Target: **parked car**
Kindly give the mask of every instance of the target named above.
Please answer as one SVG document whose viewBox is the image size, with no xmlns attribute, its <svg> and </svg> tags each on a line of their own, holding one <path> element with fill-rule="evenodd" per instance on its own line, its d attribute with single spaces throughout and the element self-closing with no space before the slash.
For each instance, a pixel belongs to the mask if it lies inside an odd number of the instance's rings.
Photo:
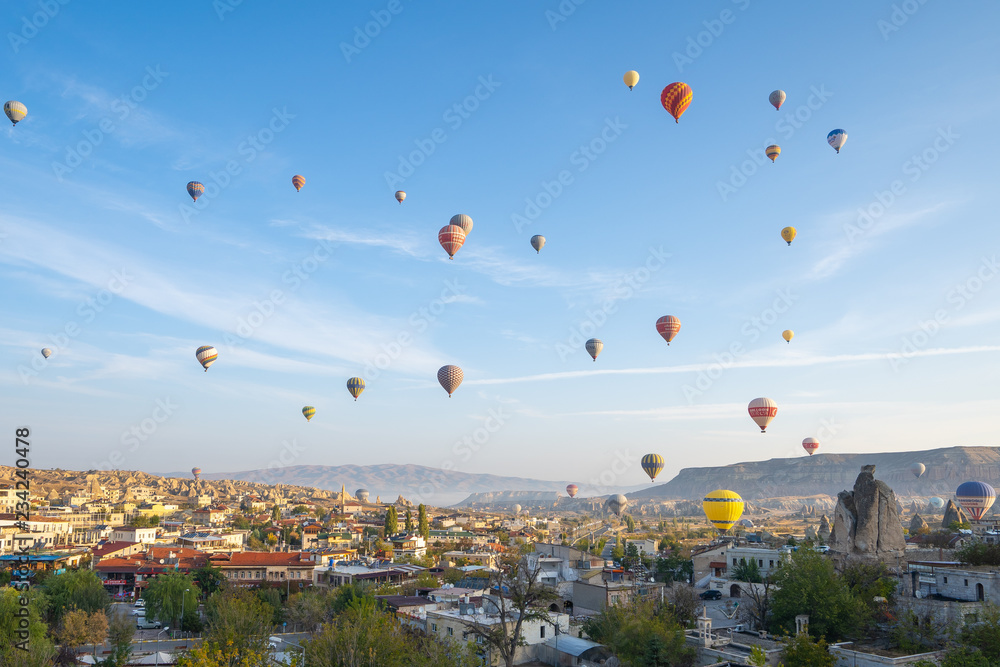
<svg viewBox="0 0 1000 667">
<path fill-rule="evenodd" d="M 700 593 L 699 597 L 704 600 L 719 600 L 723 597 L 721 591 L 712 589 Z"/>
<path fill-rule="evenodd" d="M 137 629 L 157 629 L 161 628 L 161 623 L 158 621 L 150 621 L 144 615 L 137 617 Z"/>
<path fill-rule="evenodd" d="M 145 614 L 145 609 L 143 608 L 134 608 L 131 612 L 133 616 L 144 616 Z"/>
<path fill-rule="evenodd" d="M 830 547 L 826 545 L 819 545 L 815 547 L 815 551 L 822 553 L 827 553 L 830 549 Z"/>
<path fill-rule="evenodd" d="M 145 607 L 145 601 L 143 598 L 139 598 L 139 599 L 135 601 L 134 606 L 137 607 L 141 607 L 139 608 Z"/>
</svg>

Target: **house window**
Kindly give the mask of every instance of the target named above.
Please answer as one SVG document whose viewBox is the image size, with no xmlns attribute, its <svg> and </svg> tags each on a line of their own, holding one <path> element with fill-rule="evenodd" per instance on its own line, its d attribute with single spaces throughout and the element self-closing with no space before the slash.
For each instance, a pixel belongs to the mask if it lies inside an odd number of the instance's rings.
<svg viewBox="0 0 1000 667">
<path fill-rule="evenodd" d="M 540 638 L 544 639 L 545 638 L 545 634 L 546 628 L 543 624 L 540 628 Z"/>
<path fill-rule="evenodd" d="M 453 636 L 453 629 L 452 627 L 448 627 L 447 630 L 447 635 L 449 636 Z"/>
<path fill-rule="evenodd" d="M 733 560 L 733 564 L 734 566 L 738 565 L 738 562 L 736 558 L 734 556 Z"/>
<path fill-rule="evenodd" d="M 434 623 L 432 625 L 432 630 L 433 632 L 437 632 L 437 625 L 438 624 Z"/>
<path fill-rule="evenodd" d="M 774 567 L 774 562 L 773 560 L 769 560 L 769 567 L 772 568 Z"/>
<path fill-rule="evenodd" d="M 241 579 L 245 578 L 245 572 L 241 571 L 240 573 L 240 577 Z"/>
<path fill-rule="evenodd" d="M 948 583 L 948 578 L 945 576 L 943 579 L 943 583 L 946 584 Z"/>
<path fill-rule="evenodd" d="M 968 579 L 965 579 L 964 581 L 964 585 L 967 586 L 968 586 Z"/>
<path fill-rule="evenodd" d="M 759 559 L 759 566 L 762 567 L 763 567 L 764 561 L 763 563 L 763 559 Z"/>
</svg>

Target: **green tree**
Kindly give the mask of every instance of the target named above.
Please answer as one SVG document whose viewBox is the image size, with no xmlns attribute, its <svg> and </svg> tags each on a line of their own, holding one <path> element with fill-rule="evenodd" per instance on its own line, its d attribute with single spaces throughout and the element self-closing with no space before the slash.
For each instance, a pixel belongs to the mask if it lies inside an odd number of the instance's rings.
<svg viewBox="0 0 1000 667">
<path fill-rule="evenodd" d="M 102 644 L 106 638 L 108 633 L 108 619 L 106 614 L 102 611 L 90 613 L 80 610 L 71 610 L 64 614 L 56 635 L 62 646 L 74 653 L 81 646 L 87 644 Z"/>
<path fill-rule="evenodd" d="M 795 632 L 795 617 L 800 614 L 809 614 L 809 633 L 815 637 L 828 637 L 839 639 L 856 634 L 863 622 L 866 610 L 863 604 L 853 596 L 844 580 L 836 574 L 831 561 L 813 550 L 800 550 L 793 553 L 791 560 L 778 569 L 773 579 L 777 589 L 771 594 L 772 632 Z"/>
<path fill-rule="evenodd" d="M 294 515 L 304 514 L 309 512 L 308 508 L 304 505 L 298 505 L 293 507 L 290 513 Z"/>
<path fill-rule="evenodd" d="M 405 514 L 404 529 L 408 534 L 412 532 L 414 528 L 413 519 L 411 511 L 408 507 Z"/>
<path fill-rule="evenodd" d="M 967 543 L 955 551 L 955 555 L 958 560 L 964 564 L 976 566 L 990 566 L 995 567 L 1000 565 L 1000 544 L 987 544 L 978 540 L 974 540 Z"/>
<path fill-rule="evenodd" d="M 636 600 L 628 604 L 613 605 L 584 622 L 584 631 L 595 641 L 608 646 L 623 665 L 666 667 L 678 667 L 694 665 L 696 651 L 685 644 L 683 627 L 669 606 L 662 605 L 655 601 Z"/>
<path fill-rule="evenodd" d="M 56 655 L 56 648 L 48 637 L 48 628 L 44 620 L 47 601 L 44 594 L 34 588 L 24 592 L 11 587 L 0 588 L 0 665 L 23 667 L 50 667 Z M 28 605 L 27 628 L 28 636 L 26 640 L 20 633 L 25 629 L 20 627 L 21 597 L 27 597 Z"/>
<path fill-rule="evenodd" d="M 103 663 L 104 667 L 125 667 L 131 659 L 131 644 L 136 631 L 136 626 L 132 617 L 124 614 L 118 614 L 108 613 L 108 641 L 112 649 L 112 653 Z"/>
<path fill-rule="evenodd" d="M 76 609 L 89 613 L 97 611 L 105 612 L 110 605 L 110 599 L 101 581 L 92 570 L 70 570 L 61 574 L 49 576 L 43 583 L 41 587 L 48 601 L 48 624 L 53 627 L 59 627 L 64 614 L 71 610 Z"/>
<path fill-rule="evenodd" d="M 175 571 L 160 574 L 150 581 L 142 597 L 146 600 L 146 613 L 148 618 L 155 618 L 171 628 L 180 629 L 178 624 L 181 619 L 182 611 L 196 610 L 198 603 L 198 590 L 193 575 Z"/>
<path fill-rule="evenodd" d="M 207 564 L 195 570 L 193 574 L 193 578 L 200 592 L 206 599 L 222 588 L 228 582 L 221 569 L 210 564 L 206 563 Z"/>
<path fill-rule="evenodd" d="M 627 529 L 629 533 L 634 533 L 636 529 L 636 525 L 634 520 L 631 515 L 625 515 L 625 522 Z"/>
<path fill-rule="evenodd" d="M 398 528 L 398 515 L 395 506 L 390 505 L 387 510 L 385 515 L 384 530 L 384 536 L 387 538 L 395 534 Z"/>
<path fill-rule="evenodd" d="M 741 581 L 751 583 L 762 583 L 763 579 L 756 558 L 750 558 L 749 560 L 741 559 L 739 563 L 733 567 L 732 578 Z"/>
<path fill-rule="evenodd" d="M 331 615 L 329 610 L 332 601 L 328 593 L 324 591 L 315 591 L 311 589 L 300 593 L 296 593 L 290 596 L 285 605 L 285 616 L 289 624 L 295 626 L 301 626 L 306 632 L 315 632 L 323 622 L 328 621 Z"/>
<path fill-rule="evenodd" d="M 254 591 L 227 587 L 210 598 L 206 605 L 208 628 L 205 637 L 207 643 L 224 652 L 254 656 L 262 655 L 266 656 L 268 652 L 268 641 L 274 609 L 260 598 Z M 251 665 L 256 663 L 245 663 Z"/>
<path fill-rule="evenodd" d="M 873 627 L 879 623 L 885 623 L 890 620 L 889 609 L 894 606 L 894 595 L 897 583 L 884 563 L 878 562 L 855 561 L 848 564 L 844 569 L 841 576 L 851 593 L 863 606 L 865 614 L 862 620 L 866 626 Z"/>
<path fill-rule="evenodd" d="M 828 646 L 823 637 L 815 640 L 808 634 L 803 633 L 787 640 L 782 653 L 783 664 L 787 667 L 834 667 L 836 661 L 834 657 L 829 651 Z"/>
<path fill-rule="evenodd" d="M 993 665 L 1000 664 L 1000 608 L 994 604 L 990 604 L 983 607 L 979 612 L 976 622 L 967 622 L 960 632 L 960 642 L 966 647 L 975 649 Z"/>
<path fill-rule="evenodd" d="M 276 503 L 272 508 L 271 513 L 271 517 L 272 521 L 279 521 L 281 514 L 280 509 Z"/>
<path fill-rule="evenodd" d="M 423 503 L 418 506 L 418 532 L 423 536 L 426 541 L 430 536 L 429 534 L 430 530 L 426 507 Z"/>
</svg>

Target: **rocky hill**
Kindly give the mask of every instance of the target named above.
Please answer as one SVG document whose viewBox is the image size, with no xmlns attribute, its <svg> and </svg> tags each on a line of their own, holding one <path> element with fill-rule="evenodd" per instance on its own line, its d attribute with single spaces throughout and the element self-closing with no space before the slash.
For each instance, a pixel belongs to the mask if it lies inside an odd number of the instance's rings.
<svg viewBox="0 0 1000 667">
<path fill-rule="evenodd" d="M 827 454 L 741 463 L 716 467 L 686 468 L 667 483 L 644 490 L 627 494 L 631 501 L 649 501 L 700 498 L 707 492 L 719 488 L 732 489 L 748 500 L 787 498 L 791 500 L 805 497 L 828 496 L 835 499 L 840 491 L 852 488 L 862 465 L 876 465 L 877 478 L 887 483 L 900 499 L 936 497 L 951 498 L 957 486 L 966 480 L 978 480 L 1000 486 L 1000 447 L 964 447 L 960 446 L 915 452 L 847 454 Z M 921 478 L 915 478 L 908 468 L 918 462 L 926 465 L 926 471 Z"/>
</svg>

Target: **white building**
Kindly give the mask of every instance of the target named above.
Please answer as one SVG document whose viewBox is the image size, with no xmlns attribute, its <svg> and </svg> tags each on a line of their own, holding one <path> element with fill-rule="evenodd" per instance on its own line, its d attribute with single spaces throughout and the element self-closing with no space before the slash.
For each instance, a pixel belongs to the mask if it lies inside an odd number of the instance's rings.
<svg viewBox="0 0 1000 667">
<path fill-rule="evenodd" d="M 132 542 L 150 544 L 156 543 L 157 528 L 153 527 L 147 528 L 142 528 L 127 526 L 120 526 L 113 529 L 111 537 L 112 541 Z"/>
</svg>

